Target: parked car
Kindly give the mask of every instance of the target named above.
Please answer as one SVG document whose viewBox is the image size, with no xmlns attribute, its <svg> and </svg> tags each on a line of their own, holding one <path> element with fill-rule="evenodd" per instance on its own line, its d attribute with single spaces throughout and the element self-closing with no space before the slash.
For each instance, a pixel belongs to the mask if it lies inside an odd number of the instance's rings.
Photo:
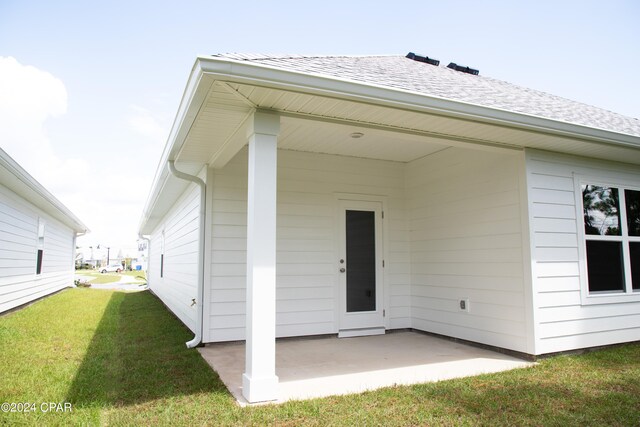
<svg viewBox="0 0 640 427">
<path fill-rule="evenodd" d="M 120 273 L 123 269 L 123 268 L 121 264 L 109 264 L 109 265 L 101 267 L 99 270 L 101 273 L 114 272 Z"/>
</svg>

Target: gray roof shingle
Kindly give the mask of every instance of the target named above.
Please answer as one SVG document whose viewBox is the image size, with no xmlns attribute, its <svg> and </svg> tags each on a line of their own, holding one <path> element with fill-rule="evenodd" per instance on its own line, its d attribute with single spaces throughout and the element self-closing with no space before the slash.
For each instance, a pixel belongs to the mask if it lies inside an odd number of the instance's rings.
<svg viewBox="0 0 640 427">
<path fill-rule="evenodd" d="M 327 76 L 367 84 L 402 90 L 435 97 L 503 110 L 635 136 L 640 136 L 640 120 L 564 98 L 480 75 L 476 76 L 452 70 L 442 65 L 435 66 L 419 62 L 400 56 L 322 56 L 231 54 L 219 54 L 212 57 L 224 58 L 248 62 L 290 71 Z"/>
</svg>

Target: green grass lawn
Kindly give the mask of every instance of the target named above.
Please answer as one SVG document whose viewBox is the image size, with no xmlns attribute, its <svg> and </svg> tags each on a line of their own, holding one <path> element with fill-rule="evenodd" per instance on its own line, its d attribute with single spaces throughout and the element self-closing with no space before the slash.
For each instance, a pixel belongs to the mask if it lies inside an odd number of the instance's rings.
<svg viewBox="0 0 640 427">
<path fill-rule="evenodd" d="M 70 289 L 16 312 L 0 317 L 0 402 L 72 402 L 71 413 L 0 413 L 0 424 L 13 425 L 132 425 L 321 425 L 623 425 L 636 426 L 640 424 L 640 345 L 633 344 L 577 356 L 565 356 L 544 360 L 534 368 L 437 383 L 387 388 L 362 394 L 243 408 L 239 407 L 215 374 L 194 349 L 187 349 L 184 344 L 193 335 L 149 292 L 128 293 L 87 289 Z"/>
<path fill-rule="evenodd" d="M 88 283 L 95 284 L 105 284 L 117 282 L 121 280 L 121 276 L 129 276 L 134 278 L 140 282 L 146 282 L 146 277 L 144 271 L 126 271 L 119 273 L 104 273 L 104 274 L 94 270 L 77 270 L 76 274 L 94 278 Z"/>
<path fill-rule="evenodd" d="M 145 271 L 141 270 L 134 270 L 130 271 L 125 271 L 120 274 L 125 275 L 133 277 L 141 281 L 145 281 L 146 283 L 146 276 Z"/>
<path fill-rule="evenodd" d="M 94 277 L 88 283 L 95 284 L 104 284 L 118 282 L 120 279 L 120 275 L 116 273 L 104 273 L 106 274 L 98 273 L 85 273 L 84 276 Z"/>
</svg>

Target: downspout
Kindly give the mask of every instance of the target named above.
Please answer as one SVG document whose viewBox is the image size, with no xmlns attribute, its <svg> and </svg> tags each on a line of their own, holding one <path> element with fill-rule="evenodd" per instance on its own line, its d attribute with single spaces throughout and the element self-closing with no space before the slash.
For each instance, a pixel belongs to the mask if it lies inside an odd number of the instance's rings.
<svg viewBox="0 0 640 427">
<path fill-rule="evenodd" d="M 168 165 L 170 173 L 177 178 L 189 181 L 197 184 L 200 188 L 200 220 L 199 247 L 198 252 L 199 256 L 198 260 L 197 303 L 196 301 L 197 311 L 195 334 L 194 338 L 186 343 L 187 348 L 193 348 L 199 345 L 202 340 L 203 318 L 204 292 L 204 285 L 205 233 L 206 193 L 206 185 L 204 181 L 196 176 L 190 175 L 180 171 L 175 168 L 174 161 L 169 160 Z"/>
</svg>

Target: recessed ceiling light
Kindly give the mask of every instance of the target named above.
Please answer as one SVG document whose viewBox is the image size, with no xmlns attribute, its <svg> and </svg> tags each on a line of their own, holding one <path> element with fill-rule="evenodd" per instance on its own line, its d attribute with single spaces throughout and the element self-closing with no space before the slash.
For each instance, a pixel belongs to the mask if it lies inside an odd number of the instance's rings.
<svg viewBox="0 0 640 427">
<path fill-rule="evenodd" d="M 357 139 L 362 137 L 365 135 L 361 132 L 354 132 L 350 134 L 351 138 Z"/>
</svg>

